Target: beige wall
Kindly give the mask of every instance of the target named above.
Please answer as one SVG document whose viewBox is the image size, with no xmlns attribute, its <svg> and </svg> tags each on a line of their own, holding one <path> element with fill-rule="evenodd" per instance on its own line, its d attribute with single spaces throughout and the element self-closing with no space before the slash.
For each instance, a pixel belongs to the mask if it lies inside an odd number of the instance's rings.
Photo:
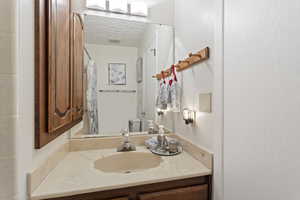
<svg viewBox="0 0 300 200">
<path fill-rule="evenodd" d="M 1 0 L 0 3 L 0 61 L 1 59 L 0 68 L 0 97 L 1 101 L 0 108 L 0 200 L 12 200 L 17 195 L 16 186 L 16 154 L 15 147 L 16 129 L 15 127 L 17 118 L 16 93 L 16 70 L 15 59 L 16 49 L 15 45 L 16 35 L 16 25 L 15 20 L 16 8 L 14 0 Z"/>
<path fill-rule="evenodd" d="M 68 132 L 64 134 L 40 150 L 34 149 L 34 1 L 30 0 L 19 0 L 17 5 L 18 11 L 15 15 L 17 18 L 18 29 L 17 30 L 17 38 L 19 39 L 17 43 L 18 49 L 16 60 L 17 64 L 17 102 L 18 112 L 16 145 L 17 155 L 17 181 L 18 199 L 22 200 L 26 199 L 27 192 L 26 191 L 26 173 L 33 168 L 39 165 L 46 160 L 48 155 L 57 150 L 60 145 L 66 143 L 68 140 Z"/>
</svg>

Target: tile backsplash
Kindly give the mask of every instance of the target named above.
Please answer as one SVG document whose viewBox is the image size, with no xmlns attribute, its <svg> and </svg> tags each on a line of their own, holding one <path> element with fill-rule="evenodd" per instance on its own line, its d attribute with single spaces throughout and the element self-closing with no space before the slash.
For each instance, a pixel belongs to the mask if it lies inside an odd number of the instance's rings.
<svg viewBox="0 0 300 200">
<path fill-rule="evenodd" d="M 16 1 L 14 0 L 1 0 L 0 3 L 0 33 L 11 33 L 15 32 L 15 24 L 16 14 L 15 10 L 16 6 Z"/>
</svg>

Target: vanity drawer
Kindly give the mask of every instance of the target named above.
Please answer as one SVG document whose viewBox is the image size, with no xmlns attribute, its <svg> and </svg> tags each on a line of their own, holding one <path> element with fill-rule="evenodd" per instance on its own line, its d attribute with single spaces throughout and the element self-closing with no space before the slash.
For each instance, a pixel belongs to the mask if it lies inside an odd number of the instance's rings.
<svg viewBox="0 0 300 200">
<path fill-rule="evenodd" d="M 167 182 L 161 182 L 124 188 L 96 192 L 92 193 L 80 194 L 79 195 L 62 197 L 51 199 L 46 200 L 211 200 L 211 176 L 203 176 L 201 177 L 197 177 L 185 179 L 169 181 Z"/>
<path fill-rule="evenodd" d="M 208 186 L 207 184 L 205 185 L 194 186 L 188 187 L 175 189 L 158 192 L 143 194 L 139 195 L 139 200 L 186 200 L 208 200 Z"/>
</svg>

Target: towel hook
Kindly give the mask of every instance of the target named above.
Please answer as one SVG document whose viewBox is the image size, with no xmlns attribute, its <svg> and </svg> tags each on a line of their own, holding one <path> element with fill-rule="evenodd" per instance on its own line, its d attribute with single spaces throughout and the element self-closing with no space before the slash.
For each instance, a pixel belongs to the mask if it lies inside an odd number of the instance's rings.
<svg viewBox="0 0 300 200">
<path fill-rule="evenodd" d="M 201 60 L 202 58 L 202 57 L 201 53 L 197 53 L 195 54 L 191 53 L 190 52 L 189 57 L 194 57 L 192 56 L 199 57 Z"/>
</svg>

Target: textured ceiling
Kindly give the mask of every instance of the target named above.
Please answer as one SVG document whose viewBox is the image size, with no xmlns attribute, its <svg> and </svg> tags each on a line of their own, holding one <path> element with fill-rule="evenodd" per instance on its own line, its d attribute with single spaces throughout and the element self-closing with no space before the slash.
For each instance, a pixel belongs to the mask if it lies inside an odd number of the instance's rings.
<svg viewBox="0 0 300 200">
<path fill-rule="evenodd" d="M 113 18 L 87 15 L 85 18 L 86 34 L 87 43 L 93 44 L 112 45 L 124 46 L 139 47 L 145 31 L 147 24 L 142 22 L 124 20 L 122 19 Z M 121 43 L 114 43 L 109 40 L 119 40 Z"/>
</svg>

